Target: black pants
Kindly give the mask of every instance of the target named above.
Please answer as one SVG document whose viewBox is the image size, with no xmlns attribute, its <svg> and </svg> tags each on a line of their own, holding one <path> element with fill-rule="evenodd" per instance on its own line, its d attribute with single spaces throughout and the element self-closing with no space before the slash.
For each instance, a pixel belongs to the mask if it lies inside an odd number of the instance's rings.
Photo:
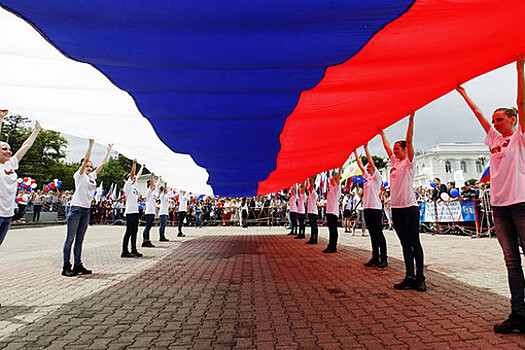
<svg viewBox="0 0 525 350">
<path fill-rule="evenodd" d="M 419 207 L 415 206 L 405 208 L 392 208 L 392 217 L 395 230 L 400 240 L 402 247 L 406 270 L 406 277 L 424 277 L 424 260 L 423 249 L 420 242 L 419 233 L 419 224 L 420 216 Z M 416 264 L 417 274 L 414 273 L 414 259 Z"/>
<path fill-rule="evenodd" d="M 150 241 L 150 231 L 152 226 L 153 226 L 155 218 L 155 214 L 146 214 L 145 217 L 145 227 L 143 233 L 143 240 L 146 241 Z"/>
<path fill-rule="evenodd" d="M 338 216 L 333 214 L 327 213 L 329 214 L 326 214 L 327 221 L 327 225 L 329 230 L 329 239 L 328 248 L 332 249 L 336 249 L 337 245 L 338 235 Z"/>
<path fill-rule="evenodd" d="M 12 221 L 15 221 L 20 219 L 24 216 L 25 212 L 27 206 L 24 204 L 18 204 L 18 206 L 17 211 L 13 217 Z"/>
<path fill-rule="evenodd" d="M 131 252 L 135 252 L 137 250 L 136 246 L 139 221 L 139 213 L 133 213 L 131 214 L 126 214 L 126 230 L 123 241 L 123 252 L 128 252 L 128 244 L 131 239 Z"/>
<path fill-rule="evenodd" d="M 366 227 L 368 228 L 370 235 L 372 247 L 372 259 L 378 261 L 380 257 L 384 261 L 387 257 L 387 252 L 386 241 L 382 229 L 382 209 L 369 209 L 364 209 L 364 218 L 366 223 Z"/>
<path fill-rule="evenodd" d="M 290 212 L 291 226 L 291 233 L 296 234 L 297 234 L 297 212 Z"/>
<path fill-rule="evenodd" d="M 34 222 L 38 222 L 40 219 L 40 214 L 42 209 L 42 205 L 34 205 L 33 208 L 33 216 L 32 221 Z"/>
<path fill-rule="evenodd" d="M 181 211 L 179 212 L 177 212 L 178 231 L 178 233 L 182 233 L 182 229 L 183 223 L 186 213 L 187 212 Z"/>
<path fill-rule="evenodd" d="M 299 234 L 297 234 L 301 237 L 305 237 L 305 221 L 306 215 L 304 214 L 298 213 L 297 216 L 299 224 Z"/>
<path fill-rule="evenodd" d="M 310 241 L 312 242 L 316 242 L 317 244 L 318 238 L 318 215 L 309 213 L 308 216 L 309 223 L 311 228 L 311 232 Z"/>
</svg>

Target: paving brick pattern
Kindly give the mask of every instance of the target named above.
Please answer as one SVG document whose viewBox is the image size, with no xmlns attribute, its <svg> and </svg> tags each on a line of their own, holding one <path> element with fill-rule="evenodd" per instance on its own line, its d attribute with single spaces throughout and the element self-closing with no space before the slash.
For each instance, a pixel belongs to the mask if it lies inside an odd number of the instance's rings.
<svg viewBox="0 0 525 350">
<path fill-rule="evenodd" d="M 341 246 L 338 254 L 322 254 L 319 246 L 309 246 L 276 230 L 261 229 L 244 231 L 233 227 L 225 234 L 201 235 L 174 245 L 155 262 L 138 273 L 88 293 L 83 297 L 69 301 L 44 315 L 30 320 L 2 340 L 0 346 L 10 349 L 46 348 L 55 349 L 132 349 L 212 349 L 256 349 L 427 348 L 517 348 L 525 346 L 525 337 L 521 335 L 500 336 L 492 333 L 492 324 L 508 315 L 508 298 L 433 271 L 427 271 L 428 292 L 394 291 L 391 286 L 403 278 L 403 267 L 400 261 L 392 258 L 388 269 L 364 268 L 363 264 L 370 252 L 356 247 Z M 0 322 L 13 321 L 8 314 L 14 306 L 0 307 Z M 83 283 L 87 279 L 76 279 L 75 283 Z"/>
</svg>

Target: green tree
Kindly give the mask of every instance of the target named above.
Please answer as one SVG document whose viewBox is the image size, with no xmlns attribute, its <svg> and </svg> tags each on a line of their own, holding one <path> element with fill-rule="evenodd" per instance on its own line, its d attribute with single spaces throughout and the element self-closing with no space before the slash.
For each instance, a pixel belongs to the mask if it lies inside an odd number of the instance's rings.
<svg viewBox="0 0 525 350">
<path fill-rule="evenodd" d="M 372 159 L 374 160 L 375 165 L 377 169 L 382 169 L 386 167 L 387 162 L 386 158 L 384 158 L 374 155 L 372 155 Z M 361 161 L 365 167 L 368 162 L 366 156 L 361 156 Z"/>
<path fill-rule="evenodd" d="M 117 186 L 119 191 L 123 188 L 124 182 L 124 175 L 131 171 L 132 161 L 124 156 L 120 154 L 116 157 L 111 157 L 107 162 L 105 166 L 100 173 L 97 178 L 98 182 L 103 181 L 103 186 L 106 194 L 112 184 L 115 183 Z"/>
</svg>

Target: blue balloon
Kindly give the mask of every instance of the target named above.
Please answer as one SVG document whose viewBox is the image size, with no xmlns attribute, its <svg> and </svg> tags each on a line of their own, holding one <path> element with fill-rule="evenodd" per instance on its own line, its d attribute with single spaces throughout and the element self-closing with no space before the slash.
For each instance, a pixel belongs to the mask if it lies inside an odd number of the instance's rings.
<svg viewBox="0 0 525 350">
<path fill-rule="evenodd" d="M 384 182 L 384 186 L 387 187 L 388 187 L 389 183 L 388 182 Z"/>
<path fill-rule="evenodd" d="M 352 176 L 352 182 L 357 182 L 357 177 L 356 176 Z"/>
<path fill-rule="evenodd" d="M 458 189 L 454 188 L 450 190 L 450 193 L 451 197 L 456 198 L 458 198 L 460 194 L 459 193 Z"/>
<path fill-rule="evenodd" d="M 430 185 L 432 188 L 436 188 L 437 185 L 432 181 L 431 180 Z"/>
</svg>

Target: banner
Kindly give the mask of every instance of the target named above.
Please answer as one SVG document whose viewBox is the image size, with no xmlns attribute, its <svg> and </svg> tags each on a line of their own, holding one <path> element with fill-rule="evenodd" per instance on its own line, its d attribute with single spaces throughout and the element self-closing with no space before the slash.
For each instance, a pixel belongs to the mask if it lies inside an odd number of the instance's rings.
<svg viewBox="0 0 525 350">
<path fill-rule="evenodd" d="M 452 202 L 433 202 L 421 203 L 420 208 L 420 222 L 455 222 L 476 221 L 476 214 L 473 201 L 454 201 Z M 436 215 L 438 219 L 436 221 Z"/>
</svg>

